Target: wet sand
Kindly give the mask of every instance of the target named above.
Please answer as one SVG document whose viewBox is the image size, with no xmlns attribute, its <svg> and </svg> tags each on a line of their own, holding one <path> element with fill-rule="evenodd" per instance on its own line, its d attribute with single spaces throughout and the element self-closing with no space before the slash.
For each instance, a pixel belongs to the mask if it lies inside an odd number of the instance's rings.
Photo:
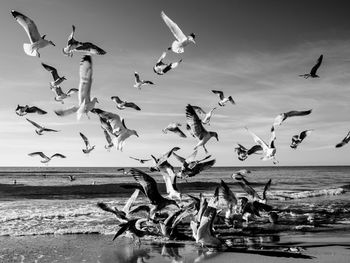
<svg viewBox="0 0 350 263">
<path fill-rule="evenodd" d="M 124 237 L 112 242 L 112 236 L 106 235 L 64 235 L 9 237 L 0 237 L 0 262 L 99 262 L 104 263 L 113 262 L 120 263 L 143 262 L 179 262 L 188 263 L 205 261 L 206 262 L 245 262 L 261 262 L 327 262 L 348 263 L 350 256 L 350 233 L 339 233 L 331 236 L 327 234 L 288 235 L 282 236 L 277 244 L 266 244 L 259 248 L 240 249 L 233 247 L 229 248 L 222 252 L 209 251 L 200 247 L 193 242 L 163 243 L 147 240 L 143 240 L 141 244 L 132 243 L 131 239 Z M 296 247 L 304 249 L 300 253 L 291 252 Z"/>
</svg>

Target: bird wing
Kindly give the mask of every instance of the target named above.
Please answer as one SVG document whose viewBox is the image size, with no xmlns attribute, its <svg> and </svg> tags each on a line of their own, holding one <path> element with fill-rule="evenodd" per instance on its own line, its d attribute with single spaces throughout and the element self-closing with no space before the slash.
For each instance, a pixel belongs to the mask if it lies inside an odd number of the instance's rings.
<svg viewBox="0 0 350 263">
<path fill-rule="evenodd" d="M 54 111 L 56 115 L 61 116 L 61 117 L 69 115 L 74 113 L 78 111 L 79 107 L 75 106 L 73 106 L 69 108 L 64 110 L 56 110 Z"/>
<path fill-rule="evenodd" d="M 104 137 L 105 135 L 106 141 L 107 141 L 109 145 L 113 144 L 111 137 L 109 133 L 106 129 L 102 128 L 104 132 Z"/>
<path fill-rule="evenodd" d="M 120 104 L 124 102 L 117 96 L 113 96 L 112 95 L 111 100 L 117 103 L 118 104 Z"/>
<path fill-rule="evenodd" d="M 216 160 L 214 159 L 206 162 L 198 163 L 191 169 L 194 173 L 194 174 L 190 176 L 190 177 L 200 173 L 201 172 L 210 168 L 215 164 Z"/>
<path fill-rule="evenodd" d="M 79 107 L 85 100 L 85 104 L 86 103 L 90 102 L 91 98 L 90 97 L 91 92 L 92 76 L 92 60 L 90 55 L 85 55 L 82 59 L 80 63 L 80 75 L 79 90 L 78 99 Z"/>
<path fill-rule="evenodd" d="M 213 93 L 219 95 L 220 100 L 223 100 L 224 98 L 224 93 L 221 91 L 216 90 L 212 90 Z"/>
<path fill-rule="evenodd" d="M 150 176 L 142 171 L 134 168 L 130 169 L 130 173 L 139 184 L 143 187 L 144 191 L 151 202 L 153 204 L 161 200 L 162 198 L 158 190 L 156 181 Z"/>
<path fill-rule="evenodd" d="M 35 24 L 31 19 L 24 15 L 14 10 L 12 10 L 11 13 L 18 23 L 23 27 L 27 34 L 32 44 L 33 43 L 34 43 L 41 39 L 41 36 Z"/>
<path fill-rule="evenodd" d="M 198 152 L 198 150 L 194 150 L 192 154 L 187 157 L 186 160 L 187 163 L 194 162 L 195 159 Z"/>
<path fill-rule="evenodd" d="M 127 214 L 129 214 L 130 210 L 131 207 L 133 203 L 134 203 L 138 196 L 140 191 L 139 189 L 136 189 L 134 192 L 127 201 L 124 206 L 122 210 L 124 212 Z"/>
<path fill-rule="evenodd" d="M 173 155 L 177 160 L 183 164 L 186 160 L 186 159 L 180 156 L 174 152 Z"/>
<path fill-rule="evenodd" d="M 55 154 L 51 156 L 51 158 L 56 157 L 65 158 L 67 157 L 59 153 L 55 153 Z"/>
<path fill-rule="evenodd" d="M 203 137 L 207 132 L 203 126 L 201 121 L 193 108 L 189 103 L 186 107 L 186 116 L 188 125 L 191 127 L 192 134 L 193 133 L 200 141 Z"/>
<path fill-rule="evenodd" d="M 51 73 L 54 80 L 58 79 L 59 77 L 58 72 L 57 74 L 57 69 L 53 67 L 43 63 L 41 63 L 44 68 Z"/>
<path fill-rule="evenodd" d="M 26 119 L 26 120 L 36 127 L 40 129 L 44 128 L 35 122 L 27 118 Z"/>
<path fill-rule="evenodd" d="M 193 109 L 200 114 L 206 114 L 206 113 L 202 108 L 198 106 L 193 106 L 192 104 Z"/>
<path fill-rule="evenodd" d="M 257 193 L 251 186 L 249 182 L 243 177 L 241 177 L 238 181 L 238 183 L 246 193 L 250 195 L 254 198 L 259 198 L 258 194 Z"/>
<path fill-rule="evenodd" d="M 29 113 L 37 113 L 41 115 L 47 114 L 47 112 L 35 106 L 33 106 L 28 108 L 27 108 L 26 112 Z"/>
<path fill-rule="evenodd" d="M 320 56 L 317 61 L 317 62 L 313 67 L 310 72 L 310 75 L 315 75 L 322 62 L 323 58 L 323 55 L 320 55 Z"/>
<path fill-rule="evenodd" d="M 290 111 L 284 114 L 288 117 L 301 116 L 309 115 L 312 111 L 312 109 L 304 111 Z"/>
<path fill-rule="evenodd" d="M 43 152 L 35 152 L 27 154 L 30 156 L 34 156 L 38 155 L 43 158 L 45 159 L 49 159 L 48 155 L 47 157 Z"/>
<path fill-rule="evenodd" d="M 267 190 L 268 192 L 269 190 L 270 189 L 272 180 L 270 178 L 269 181 L 265 184 L 263 192 L 263 200 L 266 200 L 267 195 L 266 197 Z"/>
<path fill-rule="evenodd" d="M 68 90 L 67 95 L 71 95 L 79 91 L 79 90 L 75 88 L 72 88 Z"/>
<path fill-rule="evenodd" d="M 224 200 L 226 201 L 227 205 L 233 204 L 233 205 L 237 204 L 237 199 L 234 194 L 228 186 L 222 179 L 221 182 L 221 187 L 223 195 Z"/>
<path fill-rule="evenodd" d="M 182 130 L 178 127 L 177 126 L 174 130 L 174 133 L 178 134 L 180 137 L 185 138 L 187 137 Z"/>
<path fill-rule="evenodd" d="M 88 42 L 78 42 L 78 46 L 75 49 L 76 51 L 81 52 L 85 52 L 91 54 L 99 55 L 103 55 L 106 54 L 106 51 L 105 51 L 101 48 L 92 43 Z"/>
<path fill-rule="evenodd" d="M 132 102 L 125 102 L 124 106 L 127 107 L 133 108 L 134 109 L 138 111 L 139 111 L 142 109 L 134 103 Z"/>
<path fill-rule="evenodd" d="M 246 127 L 246 130 L 250 133 L 253 138 L 253 139 L 255 142 L 256 143 L 261 146 L 264 152 L 268 150 L 268 146 L 262 139 L 252 132 Z"/>
<path fill-rule="evenodd" d="M 44 126 L 43 131 L 52 132 L 58 132 L 58 130 L 47 128 L 45 128 Z"/>
<path fill-rule="evenodd" d="M 137 219 L 134 219 L 127 222 L 127 223 L 119 225 L 122 227 L 117 231 L 117 232 L 113 238 L 113 241 L 118 237 L 128 230 L 129 228 L 130 230 L 131 224 L 135 224 L 136 220 Z"/>
<path fill-rule="evenodd" d="M 89 148 L 90 143 L 89 145 L 89 140 L 88 139 L 85 135 L 80 132 L 81 133 L 79 133 L 83 140 L 87 148 L 88 146 Z"/>
<path fill-rule="evenodd" d="M 187 38 L 185 35 L 178 26 L 175 22 L 173 22 L 162 10 L 161 15 L 161 16 L 164 21 L 169 28 L 172 33 L 176 39 L 180 42 L 182 42 L 186 40 Z"/>
<path fill-rule="evenodd" d="M 71 43 L 74 41 L 75 27 L 76 26 L 72 25 L 72 31 L 68 38 L 67 45 L 73 44 Z"/>
<path fill-rule="evenodd" d="M 255 153 L 259 151 L 261 151 L 264 149 L 259 145 L 256 145 L 252 146 L 248 151 L 247 149 L 247 154 L 250 155 Z"/>
<path fill-rule="evenodd" d="M 304 140 L 307 136 L 311 134 L 312 130 L 304 130 L 306 131 L 302 131 L 299 136 L 300 140 Z"/>
<path fill-rule="evenodd" d="M 166 56 L 166 52 L 163 52 L 159 59 L 158 59 L 156 64 L 160 63 Z"/>
<path fill-rule="evenodd" d="M 137 161 L 140 161 L 141 159 L 136 158 L 129 156 L 129 158 Z"/>
<path fill-rule="evenodd" d="M 134 72 L 135 79 L 135 83 L 137 83 L 141 82 L 139 74 L 136 72 Z"/>
<path fill-rule="evenodd" d="M 269 148 L 275 148 L 274 143 L 274 142 L 276 139 L 275 129 L 274 126 L 272 126 L 271 131 L 271 136 L 269 142 Z"/>
</svg>

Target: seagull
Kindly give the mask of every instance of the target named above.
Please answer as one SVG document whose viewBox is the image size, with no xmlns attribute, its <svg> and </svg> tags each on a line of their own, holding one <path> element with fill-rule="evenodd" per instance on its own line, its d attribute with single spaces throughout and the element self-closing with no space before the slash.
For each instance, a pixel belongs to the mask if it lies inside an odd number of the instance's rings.
<svg viewBox="0 0 350 263">
<path fill-rule="evenodd" d="M 312 110 L 311 108 L 310 110 L 302 111 L 295 111 L 295 110 L 279 114 L 275 119 L 273 125 L 274 126 L 281 125 L 283 121 L 285 121 L 287 118 L 297 116 L 305 116 L 311 114 Z"/>
<path fill-rule="evenodd" d="M 275 159 L 276 149 L 274 143 L 275 139 L 276 139 L 274 127 L 272 125 L 271 132 L 271 137 L 269 143 L 270 144 L 265 143 L 262 139 L 252 132 L 246 127 L 245 126 L 246 129 L 250 134 L 255 142 L 256 143 L 262 147 L 263 151 L 264 157 L 260 158 L 264 161 L 269 160 L 273 160 L 274 165 L 275 164 L 279 162 Z"/>
<path fill-rule="evenodd" d="M 47 113 L 47 112 L 35 106 L 27 106 L 29 105 L 22 106 L 18 105 L 15 111 L 18 116 L 23 116 L 29 113 L 36 113 L 40 115 L 48 114 Z"/>
<path fill-rule="evenodd" d="M 123 148 L 125 144 L 125 140 L 131 136 L 134 135 L 138 137 L 139 137 L 138 133 L 134 130 L 131 130 L 127 128 L 125 124 L 125 120 L 123 118 L 122 120 L 122 127 L 120 127 L 120 130 L 117 135 L 116 146 L 117 150 L 123 151 Z"/>
<path fill-rule="evenodd" d="M 50 88 L 55 94 L 56 95 L 54 99 L 56 100 L 54 101 L 62 102 L 60 103 L 64 104 L 64 99 L 65 99 L 78 92 L 78 89 L 74 88 L 69 89 L 67 93 L 65 93 L 63 92 L 61 87 L 59 86 L 51 86 Z"/>
<path fill-rule="evenodd" d="M 140 109 L 141 108 L 134 103 L 132 102 L 123 101 L 117 96 L 113 96 L 111 97 L 112 101 L 113 101 L 117 104 L 116 106 L 119 110 L 123 110 L 127 108 L 127 107 L 132 108 L 138 111 L 142 110 Z"/>
<path fill-rule="evenodd" d="M 334 147 L 338 148 L 342 147 L 347 144 L 350 140 L 350 131 L 349 131 L 345 138 L 342 140 L 343 141 L 335 145 L 337 146 Z"/>
<path fill-rule="evenodd" d="M 63 50 L 64 55 L 71 57 L 73 56 L 73 52 L 83 52 L 90 55 L 103 55 L 107 53 L 104 50 L 97 46 L 89 42 L 80 42 L 74 39 L 75 30 L 75 26 L 73 24 L 72 26 L 72 32 L 69 37 L 67 43 L 67 45 Z"/>
<path fill-rule="evenodd" d="M 37 128 L 35 131 L 38 135 L 43 135 L 43 133 L 44 131 L 49 132 L 60 132 L 57 130 L 46 128 L 27 118 L 25 119 Z"/>
<path fill-rule="evenodd" d="M 316 73 L 321 64 L 323 59 L 323 55 L 320 55 L 320 56 L 317 61 L 317 62 L 313 67 L 310 72 L 311 73 L 308 73 L 304 74 L 298 76 L 303 77 L 306 79 L 310 77 L 313 78 L 317 78 L 319 77 Z"/>
<path fill-rule="evenodd" d="M 222 190 L 223 198 L 224 199 L 226 204 L 227 210 L 225 214 L 225 222 L 229 222 L 230 220 L 233 215 L 233 209 L 237 204 L 237 199 L 236 197 L 227 184 L 222 180 L 221 179 L 220 189 Z"/>
<path fill-rule="evenodd" d="M 134 87 L 140 89 L 141 89 L 141 86 L 148 84 L 153 85 L 155 84 L 151 81 L 147 80 L 141 80 L 139 75 L 136 71 L 135 73 L 134 71 L 135 81 Z"/>
<path fill-rule="evenodd" d="M 218 95 L 220 99 L 219 103 L 218 101 L 219 106 L 226 106 L 224 105 L 228 102 L 232 102 L 230 103 L 235 104 L 235 102 L 232 97 L 233 96 L 225 97 L 224 98 L 224 93 L 221 91 L 216 90 L 212 90 L 213 93 Z"/>
<path fill-rule="evenodd" d="M 178 26 L 175 22 L 173 22 L 162 10 L 161 15 L 161 16 L 165 23 L 169 28 L 172 33 L 176 39 L 168 49 L 169 50 L 171 50 L 176 53 L 183 53 L 184 51 L 184 47 L 191 43 L 195 44 L 195 35 L 196 34 L 192 33 L 188 36 L 185 35 Z"/>
<path fill-rule="evenodd" d="M 238 147 L 234 148 L 238 155 L 238 159 L 241 161 L 243 161 L 248 158 L 249 155 L 254 154 L 264 149 L 259 145 L 255 145 L 253 146 L 249 149 L 246 148 L 242 145 L 238 143 Z"/>
<path fill-rule="evenodd" d="M 152 205 L 154 205 L 155 206 L 151 208 L 150 212 L 151 218 L 154 218 L 156 212 L 160 211 L 161 210 L 170 205 L 175 205 L 173 206 L 179 207 L 176 202 L 176 201 L 169 199 L 165 198 L 161 196 L 158 190 L 157 183 L 152 177 L 138 169 L 132 168 L 130 171 L 130 173 L 134 178 L 138 184 L 142 187 L 143 191 L 143 192 L 147 197 Z"/>
<path fill-rule="evenodd" d="M 41 63 L 44 68 L 52 74 L 53 80 L 54 81 L 50 82 L 50 86 L 53 87 L 60 85 L 64 80 L 66 80 L 65 76 L 61 77 L 58 74 L 57 69 L 53 67 L 43 63 Z"/>
<path fill-rule="evenodd" d="M 89 154 L 93 149 L 94 151 L 95 145 L 91 147 L 88 139 L 84 134 L 80 132 L 81 133 L 79 133 L 83 140 L 85 144 L 86 148 L 81 150 L 84 152 L 82 153 Z"/>
<path fill-rule="evenodd" d="M 182 61 L 182 59 L 181 59 L 177 62 L 167 64 L 163 62 L 163 60 L 165 57 L 166 56 L 166 52 L 163 52 L 161 56 L 158 60 L 154 67 L 153 66 L 153 70 L 156 74 L 161 75 L 163 75 L 172 69 L 176 68 Z"/>
<path fill-rule="evenodd" d="M 187 122 L 190 127 L 192 132 L 199 141 L 197 145 L 194 148 L 195 151 L 198 147 L 203 146 L 204 149 L 207 154 L 208 152 L 206 148 L 205 145 L 211 137 L 215 137 L 219 142 L 218 135 L 216 132 L 209 131 L 209 132 L 204 128 L 201 121 L 197 115 L 193 107 L 189 104 L 186 107 L 186 114 Z"/>
<path fill-rule="evenodd" d="M 69 175 L 68 177 L 71 182 L 76 180 L 75 176 L 73 175 Z"/>
<path fill-rule="evenodd" d="M 198 106 L 191 106 L 198 112 L 196 113 L 203 114 L 205 115 L 203 119 L 202 120 L 202 124 L 206 124 L 210 125 L 210 120 L 212 116 L 213 112 L 216 108 L 217 107 L 215 107 L 207 113 L 200 107 Z"/>
<path fill-rule="evenodd" d="M 119 225 L 121 227 L 120 228 L 113 238 L 113 241 L 122 234 L 127 231 L 131 233 L 132 235 L 133 240 L 134 238 L 135 235 L 138 239 L 138 242 L 141 243 L 140 238 L 146 235 L 150 234 L 150 232 L 146 229 L 142 227 L 142 224 L 149 220 L 145 218 L 135 218 L 127 221 L 127 223 L 123 223 Z"/>
<path fill-rule="evenodd" d="M 251 173 L 251 171 L 246 169 L 242 169 L 236 172 L 231 175 L 232 179 L 240 180 L 243 177 L 245 177 L 245 175 Z"/>
<path fill-rule="evenodd" d="M 35 24 L 31 19 L 24 15 L 12 9 L 11 13 L 18 23 L 23 27 L 27 34 L 29 38 L 30 42 L 30 44 L 26 43 L 23 44 L 23 47 L 26 54 L 30 56 L 35 56 L 40 57 L 40 53 L 38 51 L 39 49 L 51 44 L 51 45 L 55 46 L 55 44 L 51 41 L 45 39 L 45 35 L 41 36 Z"/>
<path fill-rule="evenodd" d="M 186 138 L 187 137 L 181 129 L 179 127 L 182 125 L 179 123 L 175 123 L 174 122 L 170 123 L 165 129 L 162 129 L 163 133 L 166 134 L 167 134 L 168 130 L 170 132 L 173 132 L 183 138 Z"/>
<path fill-rule="evenodd" d="M 82 59 L 80 63 L 80 80 L 79 85 L 78 102 L 78 106 L 74 106 L 65 110 L 55 110 L 56 115 L 61 116 L 65 116 L 77 112 L 77 119 L 80 120 L 82 115 L 85 114 L 89 117 L 88 114 L 94 107 L 98 101 L 95 97 L 91 100 L 90 93 L 91 95 L 92 73 L 92 59 L 90 55 L 85 55 Z"/>
<path fill-rule="evenodd" d="M 105 111 L 102 110 L 98 108 L 95 108 L 91 110 L 91 112 L 99 115 L 102 126 L 110 132 L 110 133 L 116 135 L 114 136 L 118 136 L 119 133 L 123 128 L 122 118 L 117 114 Z"/>
<path fill-rule="evenodd" d="M 30 156 L 34 156 L 38 155 L 44 159 L 40 162 L 43 163 L 47 163 L 52 160 L 52 158 L 56 157 L 65 158 L 67 157 L 59 153 L 56 153 L 50 157 L 46 156 L 43 152 L 34 152 L 32 153 L 27 154 Z"/>
<path fill-rule="evenodd" d="M 140 162 L 141 164 L 145 164 L 143 163 L 153 160 L 151 159 L 141 159 L 129 156 L 129 158 Z"/>
<path fill-rule="evenodd" d="M 301 142 L 308 136 L 310 135 L 313 130 L 306 130 L 302 131 L 299 135 L 295 135 L 292 137 L 292 141 L 290 147 L 294 149 L 296 149 Z"/>
</svg>

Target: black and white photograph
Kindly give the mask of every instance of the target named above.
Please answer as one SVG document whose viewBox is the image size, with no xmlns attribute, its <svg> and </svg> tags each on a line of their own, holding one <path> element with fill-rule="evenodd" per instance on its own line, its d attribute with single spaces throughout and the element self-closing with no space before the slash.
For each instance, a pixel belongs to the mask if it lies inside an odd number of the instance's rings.
<svg viewBox="0 0 350 263">
<path fill-rule="evenodd" d="M 176 0 L 0 0 L 0 30 L 2 37 L 0 47 L 0 195 L 0 262 L 7 263 L 66 263 L 230 263 L 306 263 L 348 263 L 350 258 L 350 109 L 350 2 L 343 0 L 245 0 Z"/>
</svg>

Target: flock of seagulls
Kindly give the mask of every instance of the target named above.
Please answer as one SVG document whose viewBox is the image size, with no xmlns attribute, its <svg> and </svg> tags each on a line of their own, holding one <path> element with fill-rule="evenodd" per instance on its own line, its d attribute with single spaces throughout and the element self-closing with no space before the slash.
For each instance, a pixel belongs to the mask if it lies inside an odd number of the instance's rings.
<svg viewBox="0 0 350 263">
<path fill-rule="evenodd" d="M 201 193 L 198 197 L 187 195 L 190 203 L 183 201 L 184 196 L 178 188 L 177 183 L 178 178 L 186 180 L 212 167 L 216 163 L 205 146 L 213 136 L 219 142 L 218 132 L 214 131 L 208 131 L 205 126 L 210 124 L 216 106 L 207 112 L 200 107 L 189 104 L 185 107 L 186 127 L 185 132 L 181 130 L 181 123 L 173 122 L 163 129 L 163 133 L 171 132 L 182 138 L 187 138 L 186 131 L 197 140 L 197 144 L 193 147 L 193 152 L 187 157 L 183 157 L 178 154 L 179 147 L 174 147 L 159 157 L 151 155 L 152 159 L 129 157 L 142 164 L 153 161 L 154 165 L 149 168 L 149 172 L 158 172 L 162 175 L 166 188 L 167 196 L 165 197 L 159 192 L 157 183 L 153 177 L 146 172 L 133 168 L 129 170 L 122 169 L 123 174 L 133 177 L 136 184 L 124 186 L 135 190 L 122 210 L 110 207 L 103 202 L 96 205 L 101 209 L 115 215 L 120 224 L 113 240 L 126 232 L 139 239 L 146 235 L 161 235 L 170 239 L 192 238 L 203 246 L 210 247 L 218 247 L 223 245 L 224 241 L 216 236 L 213 228 L 215 223 L 221 219 L 229 226 L 237 226 L 243 221 L 248 221 L 266 215 L 272 224 L 278 221 L 278 211 L 268 204 L 267 196 L 271 185 L 271 179 L 265 184 L 262 198 L 251 185 L 246 177 L 249 171 L 245 170 L 238 171 L 231 176 L 238 183 L 246 193 L 247 197 L 237 198 L 228 185 L 222 179 L 216 188 L 212 196 L 208 201 Z M 56 115 L 62 117 L 72 114 L 76 114 L 79 121 L 85 114 L 90 120 L 89 113 L 95 114 L 98 118 L 107 143 L 104 147 L 108 151 L 114 147 L 122 152 L 126 140 L 131 136 L 139 136 L 136 130 L 129 129 L 125 124 L 125 120 L 115 113 L 105 111 L 96 107 L 97 98 L 91 96 L 93 68 L 92 55 L 106 55 L 105 51 L 92 43 L 77 41 L 74 37 L 76 28 L 73 24 L 72 31 L 67 42 L 67 46 L 63 48 L 63 54 L 71 58 L 74 52 L 84 53 L 79 66 L 79 89 L 70 89 L 67 93 L 63 92 L 60 86 L 67 78 L 59 75 L 57 69 L 42 62 L 44 69 L 51 73 L 53 79 L 50 83 L 50 88 L 55 94 L 55 100 L 63 104 L 64 99 L 78 92 L 78 99 L 77 104 L 69 108 L 55 110 Z M 294 110 L 279 114 L 274 120 L 270 130 L 270 138 L 268 143 L 246 127 L 247 132 L 252 138 L 255 144 L 247 148 L 240 144 L 235 149 L 240 161 L 246 160 L 250 155 L 257 154 L 262 155 L 261 160 L 266 161 L 271 160 L 274 164 L 278 163 L 276 156 L 276 130 L 287 118 L 311 115 L 311 110 Z M 24 15 L 12 9 L 11 14 L 26 32 L 30 40 L 30 44 L 24 43 L 23 48 L 27 55 L 40 57 L 39 49 L 51 45 L 56 46 L 53 42 L 45 39 L 45 35 L 41 36 L 34 22 Z M 184 48 L 190 44 L 196 44 L 194 34 L 185 35 L 176 23 L 172 20 L 162 10 L 161 17 L 175 38 L 168 50 L 178 54 L 184 53 Z M 163 75 L 176 68 L 182 63 L 182 59 L 176 62 L 165 63 L 166 50 L 157 61 L 153 68 L 154 74 Z M 116 103 L 116 109 L 121 110 L 131 108 L 137 111 L 142 111 L 140 107 L 133 102 L 123 101 L 118 96 L 114 96 L 110 99 Z M 48 112 L 33 106 L 23 106 L 17 105 L 16 115 L 23 116 L 32 112 L 42 116 Z M 293 136 L 290 147 L 296 149 L 305 138 L 311 134 L 312 129 L 302 131 L 299 135 Z M 218 105 L 222 107 L 230 102 L 233 106 L 235 102 L 232 96 L 225 97 L 223 91 L 217 90 L 211 92 L 219 97 Z M 41 163 L 49 163 L 54 157 L 65 158 L 67 157 L 57 152 L 50 157 L 41 152 L 32 152 L 29 156 L 41 156 Z M 49 129 L 27 118 L 26 120 L 34 126 L 38 135 L 42 135 L 46 132 L 58 132 L 58 130 Z M 139 74 L 134 72 L 135 82 L 134 87 L 140 90 L 142 86 L 155 84 L 149 80 L 142 80 Z M 84 154 L 90 154 L 95 148 L 81 131 L 80 134 L 85 146 L 82 150 Z M 316 73 L 322 62 L 322 54 L 316 64 L 308 74 L 299 75 L 305 78 L 314 78 L 319 77 Z M 150 204 L 134 206 L 134 202 L 141 192 L 148 200 Z M 350 141 L 350 131 L 343 140 L 335 146 L 342 147 Z M 176 171 L 169 161 L 173 156 L 181 167 Z M 202 148 L 205 152 L 206 156 L 200 159 L 196 159 L 198 151 Z M 189 229 L 193 232 L 189 238 L 183 229 Z M 225 205 L 220 211 L 218 207 L 220 199 Z M 180 229 L 180 225 L 188 225 Z M 70 177 L 71 182 L 76 179 Z"/>
</svg>

